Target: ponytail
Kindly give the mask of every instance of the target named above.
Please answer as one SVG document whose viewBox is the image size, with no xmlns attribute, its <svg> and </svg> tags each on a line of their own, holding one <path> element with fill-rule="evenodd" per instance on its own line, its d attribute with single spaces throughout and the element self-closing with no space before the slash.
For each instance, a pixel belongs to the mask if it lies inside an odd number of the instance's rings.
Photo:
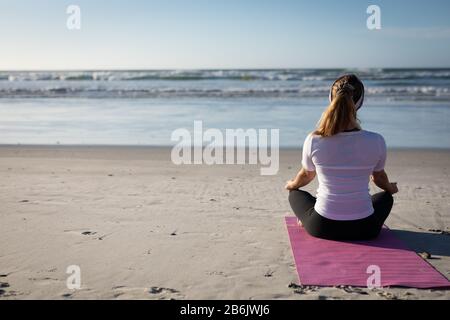
<svg viewBox="0 0 450 320">
<path fill-rule="evenodd" d="M 325 137 L 331 137 L 347 129 L 350 124 L 360 129 L 357 117 L 354 99 L 355 95 L 355 87 L 343 78 L 342 80 L 335 83 L 332 89 L 333 98 L 328 107 L 323 113 L 318 123 L 317 128 L 313 134 Z"/>
</svg>

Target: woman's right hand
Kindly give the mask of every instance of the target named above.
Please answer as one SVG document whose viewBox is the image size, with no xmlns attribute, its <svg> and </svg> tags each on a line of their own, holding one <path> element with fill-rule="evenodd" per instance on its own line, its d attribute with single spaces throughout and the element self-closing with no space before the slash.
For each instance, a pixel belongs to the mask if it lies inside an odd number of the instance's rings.
<svg viewBox="0 0 450 320">
<path fill-rule="evenodd" d="M 395 182 L 394 182 L 390 183 L 390 185 L 389 190 L 385 190 L 387 191 L 391 194 L 394 194 L 398 192 L 399 191 L 397 185 L 397 183 Z"/>
<path fill-rule="evenodd" d="M 298 189 L 298 184 L 293 180 L 288 180 L 290 181 L 286 181 L 285 189 L 289 191 L 292 191 Z"/>
</svg>

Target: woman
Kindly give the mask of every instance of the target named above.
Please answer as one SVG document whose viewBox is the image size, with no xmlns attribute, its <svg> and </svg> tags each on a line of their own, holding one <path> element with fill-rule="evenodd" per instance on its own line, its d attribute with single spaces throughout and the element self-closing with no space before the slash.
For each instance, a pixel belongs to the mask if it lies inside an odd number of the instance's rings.
<svg viewBox="0 0 450 320">
<path fill-rule="evenodd" d="M 361 81 L 354 75 L 345 75 L 335 81 L 330 91 L 330 104 L 323 114 L 318 124 L 316 131 L 308 135 L 304 143 L 302 153 L 302 168 L 293 180 L 288 181 L 285 188 L 290 191 L 289 196 L 289 202 L 296 216 L 309 234 L 316 237 L 333 240 L 363 240 L 375 238 L 379 233 L 392 208 L 393 202 L 392 194 L 399 192 L 396 183 L 390 183 L 384 168 L 386 159 L 386 146 L 384 138 L 379 134 L 361 129 L 357 115 L 357 111 L 362 105 L 364 98 L 364 87 Z M 316 199 L 309 193 L 299 189 L 310 183 L 316 176 L 317 171 L 319 186 Z M 368 185 L 370 176 L 373 182 L 384 191 L 370 196 Z"/>
</svg>

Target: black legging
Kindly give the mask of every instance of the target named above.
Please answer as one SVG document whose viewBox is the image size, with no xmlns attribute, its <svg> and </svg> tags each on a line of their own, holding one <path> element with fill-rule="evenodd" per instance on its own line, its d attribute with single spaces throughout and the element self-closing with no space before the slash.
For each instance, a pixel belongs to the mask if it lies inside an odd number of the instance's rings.
<svg viewBox="0 0 450 320">
<path fill-rule="evenodd" d="M 391 194 L 387 192 L 382 192 L 372 195 L 372 201 L 374 209 L 374 213 L 368 217 L 362 219 L 347 221 L 332 220 L 324 217 L 317 213 L 314 209 L 316 198 L 306 191 L 298 190 L 294 190 L 289 192 L 289 202 L 296 216 L 302 223 L 307 232 L 311 235 L 315 237 L 332 240 L 367 240 L 377 237 L 382 227 L 390 212 L 393 205 L 393 198 Z"/>
</svg>

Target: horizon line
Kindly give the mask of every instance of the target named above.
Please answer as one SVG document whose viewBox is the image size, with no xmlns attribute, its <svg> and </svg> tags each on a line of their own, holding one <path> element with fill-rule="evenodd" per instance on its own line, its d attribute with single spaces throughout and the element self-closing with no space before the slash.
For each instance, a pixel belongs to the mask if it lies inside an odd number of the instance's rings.
<svg viewBox="0 0 450 320">
<path fill-rule="evenodd" d="M 432 67 L 278 67 L 256 68 L 249 67 L 239 68 L 241 67 L 233 68 L 229 67 L 223 68 L 154 68 L 83 68 L 72 68 L 62 69 L 58 68 L 40 69 L 27 68 L 21 69 L 22 68 L 12 69 L 0 69 L 0 72 L 57 72 L 68 71 L 79 72 L 83 71 L 87 72 L 94 71 L 92 72 L 107 71 L 217 71 L 238 70 L 259 71 L 282 70 L 378 70 L 427 70 L 450 69 L 450 66 L 437 67 Z"/>
<path fill-rule="evenodd" d="M 95 148 L 117 148 L 156 149 L 172 149 L 175 145 L 165 144 L 127 144 L 89 143 L 85 144 L 81 143 L 62 143 L 58 144 L 44 143 L 0 143 L 0 148 L 13 148 L 17 147 L 32 148 L 84 148 L 88 149 Z M 450 148 L 444 147 L 430 147 L 392 146 L 387 146 L 387 149 L 393 151 L 415 151 L 419 150 L 424 151 L 433 151 L 450 152 Z M 279 150 L 301 150 L 302 146 L 292 145 L 279 145 Z M 247 145 L 246 146 L 236 147 L 234 148 L 243 149 L 241 148 L 250 149 Z M 227 146 L 217 146 L 220 148 L 224 148 Z M 206 146 L 202 146 L 203 149 Z"/>
</svg>

